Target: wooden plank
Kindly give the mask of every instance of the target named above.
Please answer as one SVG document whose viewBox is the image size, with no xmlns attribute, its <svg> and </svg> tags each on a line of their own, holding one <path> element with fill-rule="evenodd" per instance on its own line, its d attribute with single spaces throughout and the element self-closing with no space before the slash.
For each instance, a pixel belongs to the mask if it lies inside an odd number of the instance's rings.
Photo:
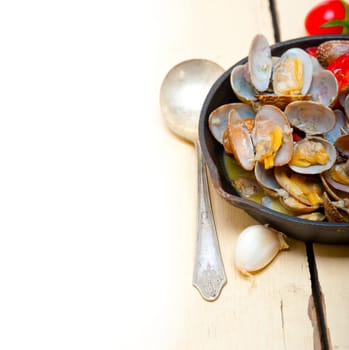
<svg viewBox="0 0 349 350">
<path fill-rule="evenodd" d="M 256 222 L 244 212 L 229 205 L 211 188 L 213 208 L 228 281 L 219 299 L 211 304 L 202 300 L 197 290 L 192 287 L 191 282 L 195 242 L 196 200 L 196 167 L 195 152 L 191 145 L 177 138 L 157 124 L 160 133 L 162 150 L 156 153 L 162 160 L 162 174 L 170 186 L 164 188 L 161 205 L 170 207 L 171 216 L 166 219 L 171 221 L 172 227 L 166 232 L 168 243 L 167 254 L 168 271 L 169 275 L 166 279 L 166 294 L 158 296 L 158 302 L 163 308 L 161 319 L 155 318 L 152 325 L 156 331 L 150 331 L 149 339 L 144 340 L 143 347 L 151 349 L 157 348 L 151 340 L 156 336 L 159 349 L 258 349 L 313 349 L 313 327 L 308 315 L 308 306 L 311 289 L 304 243 L 290 241 L 290 250 L 280 254 L 268 268 L 257 275 L 254 284 L 242 277 L 233 267 L 233 250 L 239 231 Z M 242 57 L 247 55 L 251 39 L 258 33 L 264 33 L 273 44 L 273 38 L 268 1 L 246 0 L 243 5 L 237 0 L 230 1 L 222 0 L 213 3 L 208 0 L 180 0 L 168 1 L 161 5 L 160 41 L 158 57 L 159 67 L 162 76 L 175 64 L 188 58 L 201 57 L 212 59 L 227 69 Z M 154 211 L 160 203 L 155 202 Z"/>
<path fill-rule="evenodd" d="M 347 333 L 349 326 L 349 300 L 348 296 L 349 292 L 349 280 L 348 276 L 349 264 L 349 246 L 334 246 L 314 244 L 313 246 L 321 289 L 327 324 L 329 341 L 332 345 L 333 349 L 345 349 L 349 348 L 349 341 Z M 302 2 L 298 2 L 296 7 L 293 2 L 278 0 L 277 3 L 282 36 L 283 41 L 284 40 L 305 35 L 303 24 L 306 13 L 319 2 L 315 0 L 306 0 Z"/>
<path fill-rule="evenodd" d="M 335 246 L 321 245 L 315 244 L 314 250 L 323 299 L 325 315 L 329 332 L 329 341 L 332 345 L 334 349 L 345 349 L 349 348 L 349 340 L 347 335 L 349 324 L 349 302 L 348 298 L 349 288 L 349 280 L 348 276 L 349 262 L 349 246 Z"/>
</svg>

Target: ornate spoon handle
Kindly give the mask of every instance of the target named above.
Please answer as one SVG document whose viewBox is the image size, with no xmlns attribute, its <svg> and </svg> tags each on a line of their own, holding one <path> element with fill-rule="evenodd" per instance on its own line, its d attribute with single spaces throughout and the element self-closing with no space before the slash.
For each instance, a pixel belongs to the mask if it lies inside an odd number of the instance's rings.
<svg viewBox="0 0 349 350">
<path fill-rule="evenodd" d="M 226 277 L 220 250 L 215 226 L 211 207 L 206 168 L 199 142 L 197 140 L 196 145 L 198 164 L 198 218 L 196 255 L 193 278 L 193 284 L 199 291 L 204 299 L 210 301 L 216 300 L 226 282 Z"/>
</svg>

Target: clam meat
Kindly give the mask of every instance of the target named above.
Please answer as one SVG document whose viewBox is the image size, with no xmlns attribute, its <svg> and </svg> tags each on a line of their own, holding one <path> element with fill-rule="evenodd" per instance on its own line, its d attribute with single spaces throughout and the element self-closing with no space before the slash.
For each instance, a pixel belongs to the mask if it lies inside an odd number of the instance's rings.
<svg viewBox="0 0 349 350">
<path fill-rule="evenodd" d="M 307 93 L 311 85 L 313 70 L 313 64 L 308 54 L 303 50 L 299 48 L 290 48 L 280 58 L 273 70 L 272 80 L 274 92 L 279 95 L 297 95 L 301 94 L 303 95 Z"/>
</svg>

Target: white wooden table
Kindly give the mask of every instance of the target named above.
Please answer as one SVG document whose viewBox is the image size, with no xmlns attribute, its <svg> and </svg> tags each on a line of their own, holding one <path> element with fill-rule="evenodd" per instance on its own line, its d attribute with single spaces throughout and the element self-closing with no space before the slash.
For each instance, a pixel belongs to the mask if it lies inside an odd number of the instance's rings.
<svg viewBox="0 0 349 350">
<path fill-rule="evenodd" d="M 217 302 L 205 302 L 192 285 L 196 219 L 196 155 L 193 146 L 170 132 L 163 121 L 159 106 L 159 93 L 162 80 L 172 66 L 188 58 L 209 58 L 227 69 L 247 54 L 250 42 L 256 33 L 263 33 L 272 44 L 275 38 L 268 0 L 175 0 L 154 0 L 119 3 L 105 0 L 85 2 L 76 0 L 51 3 L 36 0 L 31 2 L 15 1 L 3 5 L 0 12 L 1 46 L 0 84 L 1 88 L 0 162 L 1 166 L 0 319 L 0 349 L 115 349 L 178 350 L 321 349 L 321 342 L 335 349 L 349 349 L 349 246 L 308 245 L 308 250 L 314 253 L 314 262 L 309 263 L 305 243 L 289 239 L 290 249 L 280 254 L 269 267 L 258 274 L 253 285 L 238 274 L 233 265 L 233 248 L 240 230 L 256 222 L 244 212 L 228 204 L 211 188 L 213 210 L 228 281 Z M 303 19 L 316 0 L 276 0 L 281 40 L 304 36 Z M 310 268 L 317 271 L 323 302 L 325 335 L 321 330 L 313 302 Z"/>
</svg>

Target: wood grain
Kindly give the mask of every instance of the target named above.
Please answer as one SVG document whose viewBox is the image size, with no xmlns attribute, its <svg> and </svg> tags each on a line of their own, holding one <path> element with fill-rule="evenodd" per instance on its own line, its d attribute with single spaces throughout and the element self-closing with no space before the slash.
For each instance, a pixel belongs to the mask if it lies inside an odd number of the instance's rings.
<svg viewBox="0 0 349 350">
<path fill-rule="evenodd" d="M 257 274 L 253 282 L 240 275 L 233 266 L 234 245 L 240 230 L 256 222 L 244 212 L 227 203 L 211 188 L 213 210 L 228 281 L 218 300 L 212 303 L 205 302 L 191 284 L 191 275 L 195 244 L 196 199 L 195 195 L 196 183 L 195 152 L 190 145 L 164 130 L 163 139 L 163 153 L 172 154 L 171 162 L 164 160 L 166 166 L 163 171 L 171 185 L 166 190 L 167 195 L 179 204 L 170 206 L 173 226 L 168 233 L 168 243 L 171 248 L 168 252 L 169 274 L 167 289 L 167 295 L 162 296 L 163 319 L 155 322 L 162 331 L 158 343 L 160 349 L 269 349 L 313 349 L 313 326 L 308 314 L 308 306 L 311 293 L 311 288 L 304 243 L 290 240 L 290 250 L 280 254 L 267 269 Z M 162 13 L 162 20 L 159 56 L 162 75 L 175 64 L 188 58 L 201 57 L 212 59 L 226 68 L 247 55 L 251 39 L 258 33 L 264 33 L 273 44 L 273 33 L 268 1 L 244 1 L 243 7 L 239 1 L 216 1 L 213 7 L 210 1 L 168 1 Z M 148 347 L 154 349 L 154 344 L 150 340 Z"/>
<path fill-rule="evenodd" d="M 349 339 L 347 333 L 349 326 L 349 300 L 347 291 L 349 287 L 349 246 L 334 246 L 314 244 L 314 251 L 321 290 L 328 331 L 329 342 L 333 349 L 345 349 L 349 348 Z M 304 24 L 304 15 L 319 1 L 309 0 L 297 3 L 297 6 L 293 6 L 293 3 L 285 0 L 278 0 L 277 3 L 282 36 L 283 41 L 284 40 L 305 35 Z M 301 13 L 303 16 L 296 15 Z"/>
</svg>

